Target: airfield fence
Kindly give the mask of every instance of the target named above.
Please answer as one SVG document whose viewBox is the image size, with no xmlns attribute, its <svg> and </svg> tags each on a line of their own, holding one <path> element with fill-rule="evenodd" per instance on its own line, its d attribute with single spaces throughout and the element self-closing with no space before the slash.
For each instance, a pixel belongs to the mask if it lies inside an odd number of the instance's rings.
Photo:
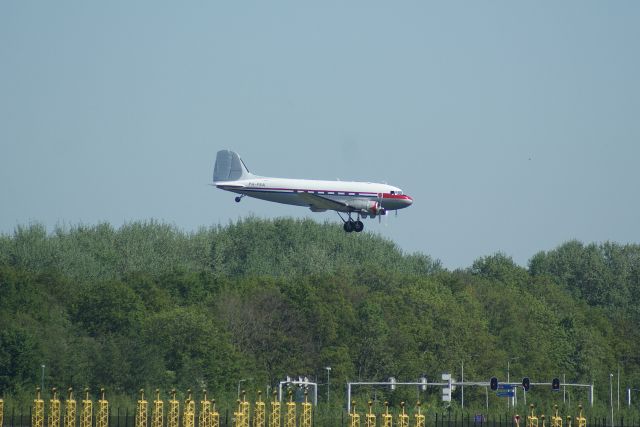
<svg viewBox="0 0 640 427">
<path fill-rule="evenodd" d="M 521 419 L 519 426 L 510 415 L 496 415 L 482 416 L 474 414 L 459 414 L 435 413 L 431 412 L 425 414 L 426 427 L 526 427 L 526 419 Z M 316 427 L 349 427 L 349 414 L 342 409 L 321 414 L 314 411 L 311 426 Z M 136 427 L 136 416 L 135 411 L 116 409 L 111 410 L 108 422 L 108 427 Z M 5 412 L 2 427 L 32 427 L 32 409 L 27 413 L 13 411 L 9 414 Z M 234 427 L 233 408 L 226 408 L 220 412 L 220 427 Z M 640 419 L 627 419 L 621 417 L 614 422 L 614 427 L 640 427 Z M 611 427 L 610 420 L 603 418 L 589 419 L 586 427 Z M 201 420 L 196 419 L 194 427 L 206 427 Z M 91 426 L 98 427 L 97 416 L 93 416 Z M 378 413 L 376 426 L 382 426 L 382 417 Z M 415 421 L 412 415 L 409 421 L 409 427 L 415 426 Z M 397 426 L 397 414 L 393 415 L 393 426 Z M 273 427 L 268 418 L 265 422 L 265 427 Z M 165 419 L 161 427 L 168 427 L 169 421 Z M 254 426 L 254 418 L 250 418 L 248 425 Z M 77 415 L 76 425 L 80 425 L 80 415 Z M 302 419 L 298 418 L 297 426 L 302 426 Z M 57 427 L 48 424 L 46 420 L 43 427 Z M 569 427 L 565 420 L 563 427 Z M 365 412 L 359 413 L 364 418 Z M 181 426 L 183 417 L 180 413 Z M 284 427 L 284 420 L 280 425 Z M 151 427 L 150 420 L 147 427 Z"/>
</svg>

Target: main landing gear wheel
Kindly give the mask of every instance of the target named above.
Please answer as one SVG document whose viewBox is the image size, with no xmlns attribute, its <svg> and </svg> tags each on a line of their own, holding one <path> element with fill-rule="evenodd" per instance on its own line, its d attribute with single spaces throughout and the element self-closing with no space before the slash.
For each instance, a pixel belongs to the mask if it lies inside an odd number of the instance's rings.
<svg viewBox="0 0 640 427">
<path fill-rule="evenodd" d="M 240 202 L 243 196 L 238 196 L 236 197 L 235 198 L 235 202 Z"/>
<path fill-rule="evenodd" d="M 358 232 L 362 232 L 364 228 L 364 224 L 359 220 L 356 221 L 350 220 L 346 221 L 345 220 L 343 227 L 345 232 L 349 233 L 354 231 L 360 233 Z"/>
<path fill-rule="evenodd" d="M 351 218 L 351 214 L 349 213 L 348 219 L 346 221 L 339 212 L 336 212 L 341 219 L 342 219 L 344 223 L 343 228 L 345 232 L 349 233 L 354 231 L 359 233 L 363 231 L 364 227 L 364 225 L 360 219 L 360 215 L 358 215 L 358 219 L 355 221 Z"/>
</svg>

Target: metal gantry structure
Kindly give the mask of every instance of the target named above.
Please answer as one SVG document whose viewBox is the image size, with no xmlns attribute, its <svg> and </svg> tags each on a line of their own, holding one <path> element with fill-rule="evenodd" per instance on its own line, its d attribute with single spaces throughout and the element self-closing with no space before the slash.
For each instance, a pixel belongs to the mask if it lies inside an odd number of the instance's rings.
<svg viewBox="0 0 640 427">
<path fill-rule="evenodd" d="M 69 387 L 68 392 L 68 396 L 65 405 L 64 427 L 75 427 L 76 423 L 77 403 L 73 396 L 73 389 Z"/>
<path fill-rule="evenodd" d="M 80 427 L 92 427 L 93 411 L 93 402 L 90 397 L 89 390 L 87 387 L 84 391 L 85 393 L 85 397 L 82 401 L 82 406 L 80 422 Z"/>
<path fill-rule="evenodd" d="M 183 420 L 183 427 L 195 427 L 195 402 L 193 399 L 191 389 L 187 389 L 187 398 L 184 403 Z"/>
<path fill-rule="evenodd" d="M 318 383 L 310 381 L 306 378 L 301 378 L 301 377 L 297 380 L 287 377 L 287 379 L 279 382 L 278 393 L 278 400 L 282 403 L 283 395 L 283 390 L 284 386 L 291 385 L 303 387 L 306 389 L 310 387 L 312 388 L 312 402 L 314 406 L 318 406 L 317 405 Z"/>
<path fill-rule="evenodd" d="M 33 402 L 32 417 L 32 427 L 44 427 L 44 401 L 41 397 L 41 390 L 38 386 L 36 398 Z"/>
<path fill-rule="evenodd" d="M 490 382 L 460 381 L 455 381 L 449 376 L 447 382 L 429 382 L 425 380 L 414 382 L 399 382 L 392 378 L 391 381 L 369 382 L 347 382 L 347 413 L 351 412 L 352 391 L 354 387 L 361 386 L 385 386 L 389 387 L 402 386 L 412 386 L 424 388 L 429 387 L 442 387 L 443 393 L 443 398 L 447 398 L 447 390 L 449 397 L 452 390 L 456 387 L 472 386 L 490 388 Z M 560 383 L 560 387 L 569 387 L 584 388 L 588 389 L 588 403 L 592 408 L 594 403 L 594 384 Z M 529 382 L 530 386 L 552 386 L 552 382 Z M 521 383 L 508 382 L 499 384 L 511 386 L 514 390 L 518 387 L 522 387 Z M 526 404 L 526 392 L 523 391 L 524 395 L 524 403 Z M 517 403 L 517 398 L 514 402 Z"/>
<path fill-rule="evenodd" d="M 172 388 L 171 394 L 171 398 L 169 401 L 169 409 L 167 423 L 167 427 L 179 427 L 179 423 L 180 405 L 179 401 L 176 398 L 176 390 Z"/>
<path fill-rule="evenodd" d="M 52 389 L 52 398 L 50 399 L 48 421 L 48 427 L 60 427 L 61 415 L 61 402 L 57 394 L 57 390 L 54 386 Z M 0 421 L 0 427 L 2 424 Z"/>
<path fill-rule="evenodd" d="M 147 417 L 148 401 L 144 397 L 144 391 L 142 388 L 139 392 L 140 394 L 140 398 L 137 402 L 135 420 L 135 427 L 147 427 Z"/>
<path fill-rule="evenodd" d="M 277 398 L 277 394 L 274 390 L 273 396 L 273 400 L 271 402 L 271 409 L 269 421 L 269 427 L 281 427 L 281 401 Z"/>
<path fill-rule="evenodd" d="M 96 420 L 96 427 L 109 427 L 109 405 L 108 401 L 105 397 L 105 392 L 104 388 L 101 388 L 100 393 L 100 398 L 98 401 L 98 410 Z"/>
<path fill-rule="evenodd" d="M 156 398 L 154 402 L 152 413 L 152 427 L 163 427 L 164 423 L 164 403 L 160 397 L 160 390 L 156 388 Z"/>
</svg>

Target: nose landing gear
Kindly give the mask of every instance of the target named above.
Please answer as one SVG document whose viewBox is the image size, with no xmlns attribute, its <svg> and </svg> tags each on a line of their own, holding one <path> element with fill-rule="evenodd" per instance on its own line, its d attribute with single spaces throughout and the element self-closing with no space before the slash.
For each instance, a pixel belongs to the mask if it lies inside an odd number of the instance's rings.
<svg viewBox="0 0 640 427">
<path fill-rule="evenodd" d="M 236 203 L 240 202 L 245 195 L 243 195 L 235 197 L 235 202 L 238 202 Z"/>
</svg>

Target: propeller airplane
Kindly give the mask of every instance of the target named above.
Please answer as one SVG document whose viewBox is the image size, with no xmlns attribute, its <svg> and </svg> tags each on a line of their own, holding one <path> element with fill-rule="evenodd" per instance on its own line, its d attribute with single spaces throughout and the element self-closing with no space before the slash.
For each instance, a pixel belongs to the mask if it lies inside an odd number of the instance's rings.
<svg viewBox="0 0 640 427">
<path fill-rule="evenodd" d="M 396 210 L 408 207 L 413 203 L 413 199 L 398 188 L 390 185 L 378 183 L 277 178 L 258 176 L 250 173 L 238 154 L 228 150 L 222 150 L 217 153 L 213 176 L 214 185 L 218 188 L 239 194 L 234 201 L 239 202 L 246 196 L 278 203 L 308 207 L 312 212 L 336 211 L 344 223 L 343 229 L 347 232 L 360 232 L 365 228 L 360 218 L 379 218 L 391 210 Z M 340 214 L 347 213 L 347 220 Z"/>
</svg>

